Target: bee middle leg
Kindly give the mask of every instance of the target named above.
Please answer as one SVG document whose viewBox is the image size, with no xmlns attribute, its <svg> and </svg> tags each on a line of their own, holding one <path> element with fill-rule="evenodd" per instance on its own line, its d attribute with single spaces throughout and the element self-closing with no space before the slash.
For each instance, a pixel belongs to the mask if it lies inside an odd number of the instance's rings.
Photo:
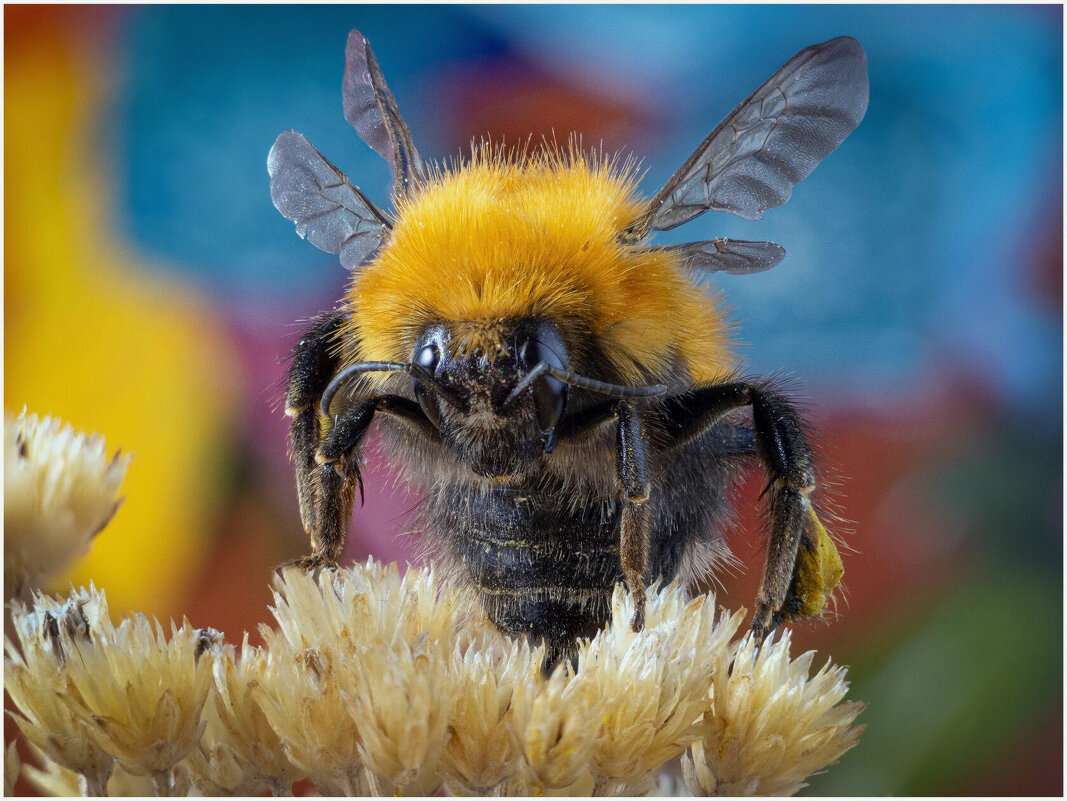
<svg viewBox="0 0 1067 801">
<path fill-rule="evenodd" d="M 616 456 L 623 503 L 620 540 L 620 558 L 624 576 L 635 598 L 635 610 L 631 625 L 636 633 L 644 628 L 646 596 L 643 577 L 648 567 L 650 544 L 651 513 L 648 501 L 650 490 L 647 449 L 640 420 L 628 403 L 621 402 L 616 405 L 616 415 L 618 419 Z"/>
<path fill-rule="evenodd" d="M 317 466 L 311 478 L 316 492 L 312 502 L 315 506 L 314 517 L 318 525 L 313 538 L 316 553 L 301 562 L 311 561 L 311 566 L 319 566 L 315 560 L 335 565 L 343 546 L 354 502 L 355 488 L 359 489 L 361 504 L 363 499 L 363 485 L 359 467 L 359 447 L 376 414 L 385 413 L 403 420 L 431 436 L 435 431 L 423 413 L 418 403 L 399 396 L 389 395 L 374 395 L 361 399 L 334 417 L 313 457 Z"/>
<path fill-rule="evenodd" d="M 819 537 L 825 535 L 811 505 L 810 498 L 816 483 L 813 455 L 806 441 L 801 420 L 789 400 L 763 384 L 750 382 L 731 382 L 702 388 L 668 399 L 661 408 L 667 449 L 682 444 L 708 432 L 734 410 L 747 406 L 751 407 L 756 452 L 763 462 L 769 475 L 767 491 L 771 493 L 769 507 L 771 526 L 765 565 L 751 628 L 758 642 L 781 623 L 790 619 L 798 608 L 807 608 L 795 596 L 799 579 L 812 580 L 810 576 L 798 576 L 798 556 L 802 543 L 812 552 L 817 548 Z"/>
<path fill-rule="evenodd" d="M 631 625 L 634 631 L 640 631 L 644 626 L 646 599 L 644 576 L 647 571 L 650 556 L 651 512 L 648 502 L 650 491 L 648 459 L 648 446 L 640 419 L 630 404 L 624 401 L 614 401 L 593 407 L 564 420 L 560 426 L 559 434 L 561 438 L 578 439 L 615 417 L 616 423 L 616 468 L 622 505 L 620 540 L 620 559 L 623 575 L 635 599 L 635 610 Z"/>
</svg>

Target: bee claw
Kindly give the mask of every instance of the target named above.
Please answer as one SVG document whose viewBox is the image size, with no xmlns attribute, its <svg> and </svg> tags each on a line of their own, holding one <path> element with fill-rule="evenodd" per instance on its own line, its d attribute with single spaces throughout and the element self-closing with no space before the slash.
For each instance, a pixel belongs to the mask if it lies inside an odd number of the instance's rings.
<svg viewBox="0 0 1067 801">
<path fill-rule="evenodd" d="M 646 599 L 645 591 L 643 586 L 639 586 L 634 593 L 635 597 L 635 610 L 631 622 L 631 628 L 633 632 L 638 633 L 644 629 L 645 623 Z"/>
<path fill-rule="evenodd" d="M 332 464 L 335 474 L 342 479 L 346 479 L 346 474 L 345 457 L 343 456 L 333 462 Z"/>
<path fill-rule="evenodd" d="M 312 574 L 315 579 L 323 568 L 334 570 L 338 568 L 337 559 L 320 552 L 286 562 L 277 566 L 273 571 L 281 577 L 286 569 L 293 568 L 298 568 Z"/>
<path fill-rule="evenodd" d="M 633 632 L 638 633 L 644 629 L 645 621 L 645 613 L 644 606 L 643 604 L 635 610 L 631 623 L 631 627 Z"/>
<path fill-rule="evenodd" d="M 363 508 L 365 504 L 365 494 L 364 485 L 361 473 L 358 468 L 353 471 L 358 485 L 360 500 L 360 507 Z"/>
<path fill-rule="evenodd" d="M 774 631 L 783 619 L 781 613 L 775 613 L 768 604 L 757 603 L 750 630 L 757 646 L 761 646 L 768 635 Z"/>
</svg>

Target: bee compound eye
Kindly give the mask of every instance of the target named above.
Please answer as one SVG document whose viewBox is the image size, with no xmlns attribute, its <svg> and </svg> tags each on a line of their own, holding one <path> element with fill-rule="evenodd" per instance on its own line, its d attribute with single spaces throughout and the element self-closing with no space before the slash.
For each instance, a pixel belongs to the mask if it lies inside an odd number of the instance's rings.
<svg viewBox="0 0 1067 801">
<path fill-rule="evenodd" d="M 519 351 L 519 361 L 524 369 L 530 370 L 543 361 L 554 368 L 561 368 L 565 366 L 564 361 L 555 348 L 551 347 L 539 339 L 535 337 L 526 340 L 521 345 Z"/>
<path fill-rule="evenodd" d="M 436 344 L 430 343 L 421 349 L 415 356 L 414 363 L 430 371 L 435 371 L 440 359 L 440 353 Z"/>
</svg>

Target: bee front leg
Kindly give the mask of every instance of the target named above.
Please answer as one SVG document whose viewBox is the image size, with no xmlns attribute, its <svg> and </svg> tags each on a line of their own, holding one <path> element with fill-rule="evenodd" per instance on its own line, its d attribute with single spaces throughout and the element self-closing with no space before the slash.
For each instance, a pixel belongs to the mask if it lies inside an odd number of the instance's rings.
<svg viewBox="0 0 1067 801">
<path fill-rule="evenodd" d="M 842 574 L 840 560 L 833 542 L 818 519 L 810 499 L 816 483 L 813 456 L 807 443 L 799 416 L 786 398 L 760 383 L 732 382 L 702 388 L 667 400 L 661 408 L 668 447 L 676 446 L 708 432 L 732 411 L 745 406 L 751 406 L 756 450 L 767 470 L 771 527 L 764 571 L 751 627 L 758 642 L 782 622 L 821 614 Z"/>
<path fill-rule="evenodd" d="M 324 484 L 315 455 L 319 447 L 322 435 L 318 408 L 319 400 L 340 364 L 336 349 L 337 338 L 347 318 L 343 314 L 333 311 L 317 315 L 292 352 L 287 373 L 286 414 L 291 417 L 289 437 L 291 456 L 294 462 L 301 520 L 312 544 L 313 554 L 282 566 L 299 565 L 308 569 L 320 567 L 335 562 L 341 543 L 330 542 L 334 534 L 321 535 L 323 520 L 332 516 L 329 507 L 335 504 L 329 500 L 337 494 L 336 482 L 328 478 Z"/>
<path fill-rule="evenodd" d="M 359 467 L 358 447 L 377 413 L 386 413 L 399 418 L 418 428 L 426 435 L 432 435 L 435 431 L 416 402 L 397 396 L 388 395 L 367 397 L 334 417 L 330 427 L 313 457 L 317 466 L 311 475 L 315 508 L 314 518 L 317 524 L 311 536 L 316 553 L 298 562 L 304 566 L 335 565 L 343 547 L 354 501 L 355 490 L 358 486 L 362 504 L 363 496 L 363 485 Z"/>
<path fill-rule="evenodd" d="M 635 632 L 642 630 L 644 626 L 646 599 L 644 577 L 648 567 L 650 544 L 650 509 L 647 502 L 650 494 L 647 448 L 640 420 L 629 404 L 622 402 L 615 405 L 615 413 L 618 419 L 616 462 L 623 506 L 620 539 L 620 555 L 622 571 L 635 600 L 635 610 L 631 625 Z"/>
</svg>

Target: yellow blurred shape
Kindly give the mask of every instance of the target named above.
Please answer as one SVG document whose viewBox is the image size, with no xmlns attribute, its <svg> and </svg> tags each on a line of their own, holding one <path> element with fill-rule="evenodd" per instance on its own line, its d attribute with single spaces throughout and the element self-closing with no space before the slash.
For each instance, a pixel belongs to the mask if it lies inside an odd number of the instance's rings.
<svg viewBox="0 0 1067 801">
<path fill-rule="evenodd" d="M 149 275 L 117 239 L 108 216 L 112 197 L 106 180 L 110 153 L 93 145 L 107 92 L 107 78 L 92 71 L 107 58 L 102 42 L 77 33 L 74 25 L 13 25 L 9 15 L 5 63 L 5 406 L 58 416 L 80 430 L 99 432 L 134 456 L 124 488 L 127 499 L 113 521 L 97 539 L 89 556 L 57 585 L 92 580 L 107 590 L 117 609 L 133 607 L 159 615 L 175 614 L 176 591 L 200 562 L 216 503 L 224 425 L 233 413 L 235 393 L 226 381 L 235 371 L 228 343 L 203 300 L 179 285 Z"/>
</svg>

